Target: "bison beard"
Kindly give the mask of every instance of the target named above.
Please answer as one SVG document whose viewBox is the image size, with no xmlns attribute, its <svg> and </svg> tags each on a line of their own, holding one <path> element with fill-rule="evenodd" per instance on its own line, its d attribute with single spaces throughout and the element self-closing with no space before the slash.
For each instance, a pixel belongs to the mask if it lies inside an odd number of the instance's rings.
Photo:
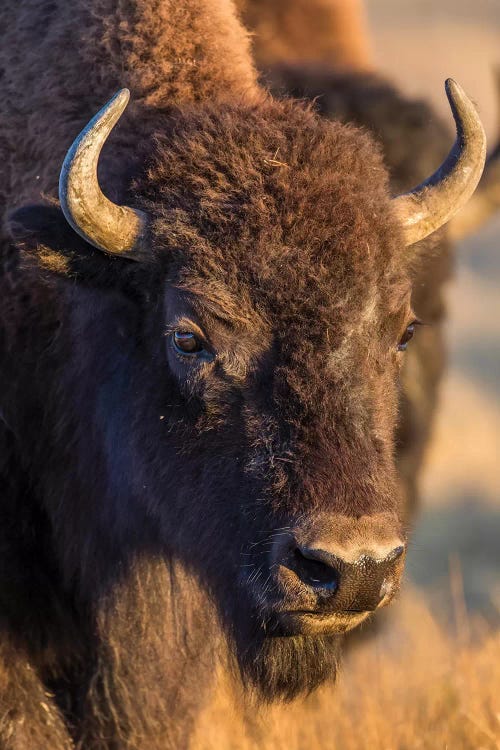
<svg viewBox="0 0 500 750">
<path fill-rule="evenodd" d="M 342 636 L 266 636 L 261 630 L 252 634 L 247 640 L 243 640 L 236 652 L 241 655 L 239 664 L 244 683 L 248 682 L 258 688 L 259 694 L 265 701 L 285 700 L 289 702 L 301 694 L 312 692 L 330 677 L 335 679 Z"/>
</svg>

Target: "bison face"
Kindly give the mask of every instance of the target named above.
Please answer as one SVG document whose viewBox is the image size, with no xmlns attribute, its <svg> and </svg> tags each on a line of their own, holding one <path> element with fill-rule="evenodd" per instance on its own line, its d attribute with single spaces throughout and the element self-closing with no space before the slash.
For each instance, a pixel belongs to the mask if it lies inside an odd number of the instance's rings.
<svg viewBox="0 0 500 750">
<path fill-rule="evenodd" d="M 390 601 L 399 587 L 405 547 L 399 488 L 394 475 L 393 446 L 397 371 L 413 326 L 407 299 L 408 287 L 400 278 L 391 291 L 402 295 L 394 309 L 375 309 L 371 295 L 361 292 L 349 311 L 341 312 L 330 293 L 320 303 L 316 270 L 301 269 L 301 286 L 308 277 L 309 290 L 294 286 L 303 245 L 290 265 L 291 275 L 280 262 L 280 274 L 269 273 L 268 281 L 275 291 L 266 290 L 262 268 L 260 284 L 231 290 L 229 280 L 202 278 L 195 266 L 184 267 L 175 282 L 165 290 L 165 359 L 172 379 L 168 394 L 170 409 L 160 406 L 162 426 L 177 446 L 172 477 L 166 481 L 178 503 L 174 515 L 181 519 L 188 507 L 192 515 L 184 529 L 178 528 L 178 554 L 197 547 L 201 566 L 230 633 L 236 640 L 242 666 L 269 694 L 305 689 L 300 673 L 313 681 L 323 678 L 335 659 L 334 637 L 362 622 L 371 612 Z M 169 514 L 163 533 L 172 541 L 172 519 Z M 283 307 L 272 304 L 274 292 L 278 293 Z"/>
<path fill-rule="evenodd" d="M 192 111 L 166 125 L 133 188 L 134 211 L 113 204 L 93 185 L 88 203 L 100 211 L 96 227 L 71 163 L 90 149 L 74 147 L 62 173 L 62 206 L 71 224 L 97 247 L 116 256 L 109 258 L 75 237 L 53 208 L 54 226 L 24 233 L 37 239 L 38 260 L 69 277 L 51 290 L 52 303 L 61 327 L 53 342 L 42 346 L 39 366 L 46 379 L 34 385 L 36 406 L 43 411 L 41 444 L 31 460 L 68 577 L 87 596 L 96 597 L 96 588 L 108 587 L 135 555 L 153 553 L 181 563 L 211 597 L 244 674 L 266 694 L 290 696 L 319 684 L 334 668 L 337 637 L 391 599 L 399 586 L 405 548 L 401 502 L 393 457 L 399 365 L 415 323 L 409 304 L 411 288 L 405 236 L 413 238 L 421 221 L 429 232 L 436 223 L 426 202 L 437 200 L 433 189 L 417 195 L 418 218 L 401 229 L 409 198 L 394 206 L 388 196 L 387 177 L 376 148 L 366 135 L 336 123 L 327 123 L 298 105 L 271 103 L 258 108 Z"/>
<path fill-rule="evenodd" d="M 170 405 L 175 396 L 182 419 L 174 420 L 168 413 L 161 416 L 173 438 L 179 425 L 176 477 L 176 491 L 191 497 L 195 470 L 197 491 L 218 526 L 233 529 L 235 543 L 224 550 L 225 565 L 233 567 L 230 581 L 237 584 L 250 602 L 269 635 L 343 632 L 364 619 L 370 611 L 391 599 L 399 581 L 404 544 L 399 515 L 399 491 L 393 475 L 392 441 L 397 363 L 413 328 L 410 311 L 403 306 L 385 333 L 373 333 L 370 328 L 385 329 L 373 310 L 359 307 L 347 333 L 333 314 L 330 322 L 289 298 L 283 310 L 264 310 L 262 287 L 255 295 L 261 304 L 244 304 L 244 290 L 235 296 L 213 278 L 210 295 L 193 268 L 184 280 L 168 288 L 165 297 L 165 358 L 172 381 L 169 396 Z M 211 524 L 203 548 L 209 548 L 215 530 Z M 222 552 L 218 550 L 213 562 L 218 567 Z M 283 293 L 291 281 L 281 279 Z"/>
</svg>

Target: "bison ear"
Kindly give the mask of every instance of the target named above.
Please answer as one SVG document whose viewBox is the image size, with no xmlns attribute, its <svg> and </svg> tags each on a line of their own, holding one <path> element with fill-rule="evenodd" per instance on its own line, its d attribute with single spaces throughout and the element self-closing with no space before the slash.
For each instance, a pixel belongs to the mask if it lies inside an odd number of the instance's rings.
<svg viewBox="0 0 500 750">
<path fill-rule="evenodd" d="M 80 237 L 69 225 L 59 207 L 54 205 L 40 204 L 32 204 L 18 208 L 7 217 L 6 226 L 8 233 L 15 245 L 47 271 L 70 277 L 81 276 L 94 276 L 109 265 L 109 259 Z"/>
</svg>

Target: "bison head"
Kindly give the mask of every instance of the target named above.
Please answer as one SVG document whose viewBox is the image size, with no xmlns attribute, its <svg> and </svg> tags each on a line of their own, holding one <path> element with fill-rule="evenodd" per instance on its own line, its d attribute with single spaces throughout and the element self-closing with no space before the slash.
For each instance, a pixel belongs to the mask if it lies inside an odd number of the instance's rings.
<svg viewBox="0 0 500 750">
<path fill-rule="evenodd" d="M 484 163 L 484 137 L 474 109 L 456 84 L 447 85 L 458 128 L 457 144 L 440 170 L 414 192 L 391 201 L 380 155 L 369 137 L 356 129 L 322 120 L 306 106 L 268 101 L 257 106 L 193 107 L 158 128 L 153 151 L 135 178 L 126 199 L 135 209 L 114 204 L 102 192 L 96 176 L 99 151 L 128 101 L 121 92 L 93 120 L 70 149 L 61 174 L 61 204 L 65 217 L 84 243 L 62 222 L 57 209 L 40 258 L 59 258 L 68 282 L 58 292 L 60 329 L 41 356 L 56 364 L 44 387 L 39 457 L 33 461 L 44 503 L 53 523 L 60 563 L 83 596 L 95 596 L 96 579 L 106 580 L 138 552 L 153 550 L 181 562 L 211 595 L 244 674 L 266 694 L 291 696 L 320 682 L 333 668 L 338 637 L 395 596 L 402 572 L 405 544 L 401 500 L 393 457 L 399 367 L 417 322 L 410 306 L 411 272 L 417 261 L 409 246 L 447 221 L 473 191 Z"/>
</svg>

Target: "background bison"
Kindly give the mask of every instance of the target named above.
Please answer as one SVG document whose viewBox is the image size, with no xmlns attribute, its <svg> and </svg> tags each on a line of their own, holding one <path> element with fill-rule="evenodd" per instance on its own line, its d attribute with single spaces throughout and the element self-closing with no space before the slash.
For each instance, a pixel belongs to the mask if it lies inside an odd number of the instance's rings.
<svg viewBox="0 0 500 750">
<path fill-rule="evenodd" d="M 474 110 L 451 83 L 448 91 L 465 124 L 463 160 L 474 178 L 465 184 L 451 162 L 444 165 L 450 181 L 391 202 L 381 160 L 371 139 L 354 129 L 327 123 L 305 106 L 273 101 L 258 88 L 243 34 L 229 5 L 196 2 L 182 6 L 139 2 L 124 13 L 97 1 L 94 6 L 8 5 L 1 10 L 6 36 L 2 59 L 4 88 L 2 178 L 5 224 L 2 290 L 2 456 L 5 490 L 2 498 L 4 738 L 11 746 L 179 747 L 187 745 L 193 722 L 209 696 L 217 666 L 234 679 L 234 690 L 249 689 L 270 701 L 310 690 L 334 672 L 338 635 L 393 596 L 399 582 L 404 544 L 403 511 L 392 458 L 399 361 L 414 326 L 409 302 L 411 265 L 406 246 L 441 224 L 471 191 L 481 171 L 484 143 Z M 56 191 L 61 144 L 93 115 L 92 98 L 105 100 L 117 77 L 129 79 L 136 104 L 102 160 L 98 181 L 94 172 L 100 150 L 127 102 L 123 93 L 96 117 L 71 150 L 62 172 L 61 205 L 18 205 Z M 63 44 L 71 42 L 72 60 L 61 69 L 57 59 Z M 45 86 L 34 85 L 34 46 Z"/>
</svg>

